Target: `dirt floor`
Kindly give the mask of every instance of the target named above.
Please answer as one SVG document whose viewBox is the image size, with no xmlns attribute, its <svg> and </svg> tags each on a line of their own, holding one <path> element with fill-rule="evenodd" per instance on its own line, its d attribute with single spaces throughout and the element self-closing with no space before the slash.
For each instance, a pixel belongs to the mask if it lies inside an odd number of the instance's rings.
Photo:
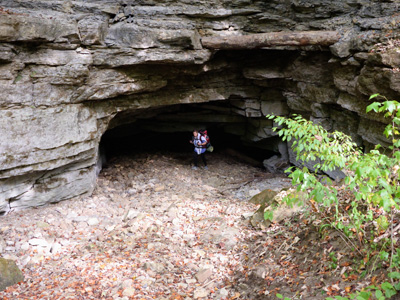
<svg viewBox="0 0 400 300">
<path fill-rule="evenodd" d="M 12 212 L 0 219 L 0 256 L 15 260 L 25 276 L 25 280 L 0 293 L 0 299 L 276 299 L 277 292 L 291 299 L 324 299 L 329 295 L 343 295 L 367 284 L 361 282 L 350 260 L 356 255 L 339 235 L 323 236 L 303 217 L 306 211 L 262 230 L 254 229 L 249 222 L 249 217 L 258 207 L 247 201 L 254 195 L 266 189 L 278 190 L 290 186 L 290 182 L 285 176 L 272 174 L 239 162 L 223 154 L 208 155 L 209 169 L 192 170 L 188 153 L 147 153 L 114 158 L 100 174 L 95 191 L 92 195 L 40 208 Z"/>
</svg>

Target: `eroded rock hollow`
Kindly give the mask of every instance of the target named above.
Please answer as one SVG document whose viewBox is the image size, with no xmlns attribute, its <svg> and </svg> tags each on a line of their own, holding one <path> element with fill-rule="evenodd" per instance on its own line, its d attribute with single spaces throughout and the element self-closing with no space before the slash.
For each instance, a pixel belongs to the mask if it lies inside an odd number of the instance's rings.
<svg viewBox="0 0 400 300">
<path fill-rule="evenodd" d="M 272 131 L 273 123 L 264 117 L 271 113 L 282 115 L 300 113 L 331 130 L 340 130 L 351 135 L 357 143 L 367 149 L 373 144 L 386 142 L 381 134 L 385 121 L 379 117 L 365 112 L 369 96 L 377 92 L 392 98 L 399 98 L 399 71 L 400 53 L 398 40 L 400 18 L 397 1 L 350 0 L 346 1 L 253 1 L 249 0 L 221 1 L 123 1 L 61 1 L 3 0 L 0 4 L 0 118 L 0 212 L 56 202 L 91 192 L 95 184 L 100 141 L 104 133 L 121 126 L 133 131 L 140 129 L 155 132 L 190 132 L 195 127 L 201 126 L 217 128 L 219 132 L 235 136 L 241 143 L 265 149 L 267 159 L 275 152 L 275 161 L 288 160 L 294 163 L 291 153 Z M 291 34 L 274 34 L 284 31 Z"/>
</svg>

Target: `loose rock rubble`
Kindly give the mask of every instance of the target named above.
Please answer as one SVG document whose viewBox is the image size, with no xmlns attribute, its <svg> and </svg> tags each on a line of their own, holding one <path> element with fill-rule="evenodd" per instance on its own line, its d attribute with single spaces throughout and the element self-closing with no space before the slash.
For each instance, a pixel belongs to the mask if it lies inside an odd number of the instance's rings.
<svg viewBox="0 0 400 300">
<path fill-rule="evenodd" d="M 41 208 L 13 212 L 2 218 L 0 245 L 4 257 L 15 260 L 25 274 L 25 281 L 19 285 L 11 287 L 1 294 L 4 299 L 32 299 L 32 294 L 39 299 L 164 299 L 177 298 L 200 299 L 204 298 L 225 299 L 235 294 L 230 283 L 232 274 L 241 262 L 241 240 L 252 230 L 242 216 L 253 212 L 256 206 L 247 202 L 251 195 L 267 187 L 281 188 L 288 185 L 288 179 L 275 177 L 258 169 L 215 155 L 210 158 L 210 170 L 190 170 L 190 157 L 186 154 L 163 155 L 157 154 L 142 155 L 118 158 L 100 173 L 94 195 Z"/>
<path fill-rule="evenodd" d="M 249 225 L 249 217 L 258 207 L 246 201 L 265 188 L 279 190 L 290 185 L 288 178 L 276 176 L 217 154 L 209 156 L 209 170 L 191 170 L 189 154 L 161 154 L 155 153 L 116 158 L 100 174 L 94 195 L 39 208 L 12 212 L 1 219 L 0 249 L 3 257 L 15 260 L 25 276 L 24 282 L 7 288 L 0 296 L 4 299 L 273 299 L 277 291 L 284 290 L 290 293 L 297 276 L 302 273 L 301 268 L 294 268 L 296 256 L 290 253 L 300 240 L 291 231 L 295 226 L 283 234 L 275 224 L 269 230 L 270 237 L 266 231 L 257 231 Z M 305 253 L 300 259 L 308 259 Z M 304 293 L 312 292 L 305 287 Z M 308 274 L 315 276 L 312 269 Z"/>
</svg>

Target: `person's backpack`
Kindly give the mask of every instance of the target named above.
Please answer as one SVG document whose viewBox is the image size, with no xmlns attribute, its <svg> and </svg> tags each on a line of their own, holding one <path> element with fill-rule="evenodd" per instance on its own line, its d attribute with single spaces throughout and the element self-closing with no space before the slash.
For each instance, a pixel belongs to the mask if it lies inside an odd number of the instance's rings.
<svg viewBox="0 0 400 300">
<path fill-rule="evenodd" d="M 207 130 L 199 130 L 199 134 L 204 137 L 207 143 L 204 147 L 208 150 L 206 151 L 212 152 L 214 150 L 212 144 L 211 146 L 210 138 L 209 138 Z"/>
</svg>

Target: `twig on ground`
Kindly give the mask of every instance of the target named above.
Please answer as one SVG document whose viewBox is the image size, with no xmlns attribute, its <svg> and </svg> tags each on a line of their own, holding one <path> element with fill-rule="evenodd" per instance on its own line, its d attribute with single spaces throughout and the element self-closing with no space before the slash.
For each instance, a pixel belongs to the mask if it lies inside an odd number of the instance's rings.
<svg viewBox="0 0 400 300">
<path fill-rule="evenodd" d="M 393 236 L 397 234 L 397 230 L 398 232 L 400 229 L 400 222 L 393 230 L 389 230 L 387 231 L 382 235 L 374 239 L 375 244 L 376 243 L 392 234 L 393 232 Z"/>
<path fill-rule="evenodd" d="M 355 244 L 354 243 L 346 237 L 349 240 L 347 241 L 346 242 L 345 238 L 343 238 L 343 233 L 338 230 L 337 230 L 340 234 L 340 236 L 342 239 L 347 245 L 348 246 L 351 248 L 352 247 L 348 244 L 351 243 L 354 248 L 355 249 L 356 249 L 358 253 L 362 256 L 362 254 Z"/>
</svg>

